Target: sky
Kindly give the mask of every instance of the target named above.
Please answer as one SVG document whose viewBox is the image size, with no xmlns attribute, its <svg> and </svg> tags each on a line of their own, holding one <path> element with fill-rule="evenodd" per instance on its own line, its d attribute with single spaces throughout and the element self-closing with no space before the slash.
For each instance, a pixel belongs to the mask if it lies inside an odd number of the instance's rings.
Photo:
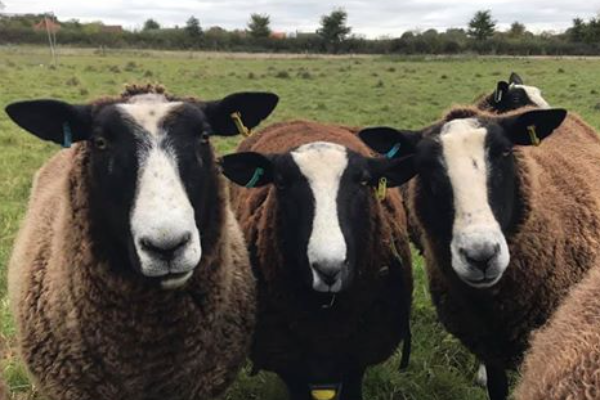
<svg viewBox="0 0 600 400">
<path fill-rule="evenodd" d="M 353 33 L 372 38 L 387 36 L 396 37 L 408 30 L 444 29 L 466 27 L 468 21 L 477 10 L 490 9 L 499 29 L 506 29 L 514 21 L 522 21 L 532 32 L 551 31 L 558 32 L 567 29 L 575 16 L 587 19 L 597 16 L 600 12 L 600 0 L 456 0 L 452 1 L 438 0 L 349 0 L 336 2 L 324 0 L 111 0 L 1 0 L 5 5 L 5 13 L 36 13 L 53 11 L 61 20 L 75 18 L 85 22 L 100 20 L 107 24 L 121 25 L 128 29 L 140 29 L 147 18 L 155 19 L 164 26 L 183 26 L 188 18 L 193 15 L 199 19 L 202 27 L 218 26 L 228 29 L 244 29 L 251 13 L 268 14 L 271 18 L 271 26 L 274 31 L 289 32 L 309 32 L 318 28 L 320 17 L 335 8 L 342 7 L 348 12 L 348 23 Z"/>
</svg>

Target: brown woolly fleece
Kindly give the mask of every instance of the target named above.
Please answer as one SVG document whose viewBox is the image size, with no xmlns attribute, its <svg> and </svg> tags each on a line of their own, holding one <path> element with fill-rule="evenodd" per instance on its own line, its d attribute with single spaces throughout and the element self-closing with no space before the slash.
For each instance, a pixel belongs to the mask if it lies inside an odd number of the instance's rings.
<svg viewBox="0 0 600 400">
<path fill-rule="evenodd" d="M 334 306 L 326 311 L 309 307 L 305 296 L 298 294 L 297 279 L 288 279 L 278 240 L 280 227 L 278 223 L 278 208 L 275 188 L 271 185 L 254 189 L 234 187 L 233 204 L 250 249 L 251 260 L 259 281 L 259 308 L 255 338 L 251 356 L 256 368 L 284 374 L 306 373 L 326 379 L 349 368 L 363 369 L 370 365 L 381 362 L 390 357 L 406 333 L 406 322 L 412 298 L 412 281 L 411 258 L 406 228 L 406 218 L 402 200 L 397 190 L 389 190 L 386 199 L 380 204 L 373 195 L 371 203 L 371 240 L 364 244 L 364 259 L 357 261 L 354 285 L 346 292 L 338 295 Z M 370 156 L 371 152 L 350 128 L 303 121 L 294 121 L 272 125 L 241 142 L 238 150 L 264 153 L 284 153 L 304 144 L 317 141 L 326 141 L 342 145 L 365 156 Z M 398 250 L 402 262 L 395 262 L 391 250 L 392 240 Z"/>
<path fill-rule="evenodd" d="M 62 150 L 43 166 L 35 178 L 27 214 L 16 242 L 9 268 L 9 292 L 13 314 L 16 320 L 21 354 L 41 392 L 52 400 L 197 400 L 211 398 L 221 393 L 236 376 L 247 355 L 254 325 L 255 307 L 255 285 L 241 231 L 230 209 L 224 180 L 219 177 L 220 231 L 216 245 L 204 250 L 201 261 L 190 281 L 182 289 L 170 291 L 162 290 L 142 279 L 114 271 L 117 266 L 98 261 L 95 256 L 97 250 L 91 236 L 89 200 L 89 144 L 81 142 L 66 150 Z"/>
<path fill-rule="evenodd" d="M 474 102 L 474 106 L 478 109 L 489 112 L 495 112 L 497 105 L 494 99 L 495 92 L 492 92 L 492 93 L 479 96 Z"/>
<path fill-rule="evenodd" d="M 534 333 L 531 342 L 531 348 L 525 358 L 522 369 L 522 378 L 516 389 L 514 396 L 515 400 L 596 400 L 600 398 L 600 267 L 596 264 L 585 279 L 572 290 L 544 328 Z"/>
<path fill-rule="evenodd" d="M 425 256 L 431 294 L 441 322 L 475 354 L 484 362 L 499 363 L 506 368 L 514 367 L 519 364 L 527 347 L 530 333 L 545 323 L 572 285 L 577 284 L 596 261 L 600 248 L 600 139 L 595 131 L 577 116 L 570 113 L 561 126 L 538 147 L 528 146 L 515 148 L 517 166 L 519 201 L 523 212 L 514 230 L 506 235 L 510 253 L 510 263 L 500 282 L 491 289 L 481 291 L 470 287 L 461 282 L 453 271 L 447 249 L 426 233 L 422 234 L 421 240 L 425 248 Z M 410 181 L 408 206 L 421 222 L 424 218 L 419 205 L 419 177 Z M 492 116 L 474 108 L 454 109 L 445 119 L 477 115 Z"/>
</svg>

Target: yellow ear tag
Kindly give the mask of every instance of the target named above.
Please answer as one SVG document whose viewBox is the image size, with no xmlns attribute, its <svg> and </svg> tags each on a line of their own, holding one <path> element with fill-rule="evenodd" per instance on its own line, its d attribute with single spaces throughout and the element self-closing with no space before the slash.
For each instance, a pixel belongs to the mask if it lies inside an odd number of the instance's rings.
<svg viewBox="0 0 600 400">
<path fill-rule="evenodd" d="M 243 122 L 241 117 L 241 113 L 239 112 L 235 112 L 230 115 L 239 132 L 242 136 L 247 137 L 251 136 L 251 130 L 246 127 Z"/>
<path fill-rule="evenodd" d="M 384 177 L 380 177 L 378 185 L 376 189 L 376 196 L 377 200 L 381 202 L 385 199 L 387 190 L 387 178 Z"/>
<path fill-rule="evenodd" d="M 316 389 L 311 391 L 311 394 L 313 398 L 313 400 L 330 400 L 334 399 L 336 395 L 336 391 L 332 389 Z"/>
<path fill-rule="evenodd" d="M 537 137 L 536 127 L 535 125 L 531 125 L 527 127 L 531 142 L 531 144 L 535 146 L 539 146 L 541 142 L 538 136 Z"/>
</svg>

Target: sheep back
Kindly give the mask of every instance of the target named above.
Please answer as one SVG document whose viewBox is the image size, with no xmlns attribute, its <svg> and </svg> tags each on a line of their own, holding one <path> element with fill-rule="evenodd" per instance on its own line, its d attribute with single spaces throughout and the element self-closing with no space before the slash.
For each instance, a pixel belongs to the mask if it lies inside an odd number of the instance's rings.
<svg viewBox="0 0 600 400">
<path fill-rule="evenodd" d="M 600 269 L 596 266 L 585 279 L 572 290 L 546 326 L 532 335 L 531 348 L 526 355 L 522 368 L 522 378 L 515 391 L 515 400 L 545 400 L 574 399 L 591 400 L 600 397 L 600 330 Z"/>
</svg>

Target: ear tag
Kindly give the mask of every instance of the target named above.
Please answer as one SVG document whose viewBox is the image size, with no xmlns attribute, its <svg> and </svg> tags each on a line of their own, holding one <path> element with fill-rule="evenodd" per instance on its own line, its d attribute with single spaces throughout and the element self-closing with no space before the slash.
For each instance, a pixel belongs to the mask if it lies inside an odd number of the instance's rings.
<svg viewBox="0 0 600 400">
<path fill-rule="evenodd" d="M 62 147 L 65 148 L 70 148 L 72 144 L 72 132 L 70 128 L 70 126 L 66 121 L 63 125 L 63 142 Z"/>
<path fill-rule="evenodd" d="M 503 93 L 502 91 L 497 89 L 494 94 L 494 99 L 495 103 L 500 103 L 502 101 Z"/>
<path fill-rule="evenodd" d="M 539 146 L 541 142 L 538 136 L 537 137 L 536 127 L 535 125 L 531 125 L 527 127 L 527 128 L 531 142 L 531 144 L 535 146 Z"/>
<path fill-rule="evenodd" d="M 230 115 L 238 130 L 238 131 L 242 136 L 247 137 L 251 136 L 251 130 L 246 127 L 243 122 L 241 117 L 241 113 L 239 112 L 235 112 Z"/>
<path fill-rule="evenodd" d="M 397 154 L 400 149 L 401 145 L 401 143 L 396 143 L 386 154 L 386 158 L 391 159 Z"/>
<path fill-rule="evenodd" d="M 377 200 L 381 202 L 385 199 L 387 190 L 387 178 L 384 177 L 380 177 L 378 185 L 376 189 L 376 196 Z"/>
<path fill-rule="evenodd" d="M 253 188 L 260 179 L 261 177 L 264 173 L 264 169 L 260 167 L 257 167 L 252 177 L 245 186 L 247 188 Z"/>
<path fill-rule="evenodd" d="M 311 395 L 313 399 L 314 400 L 334 400 L 337 394 L 336 389 L 324 388 L 321 389 L 315 389 L 311 390 Z"/>
</svg>

